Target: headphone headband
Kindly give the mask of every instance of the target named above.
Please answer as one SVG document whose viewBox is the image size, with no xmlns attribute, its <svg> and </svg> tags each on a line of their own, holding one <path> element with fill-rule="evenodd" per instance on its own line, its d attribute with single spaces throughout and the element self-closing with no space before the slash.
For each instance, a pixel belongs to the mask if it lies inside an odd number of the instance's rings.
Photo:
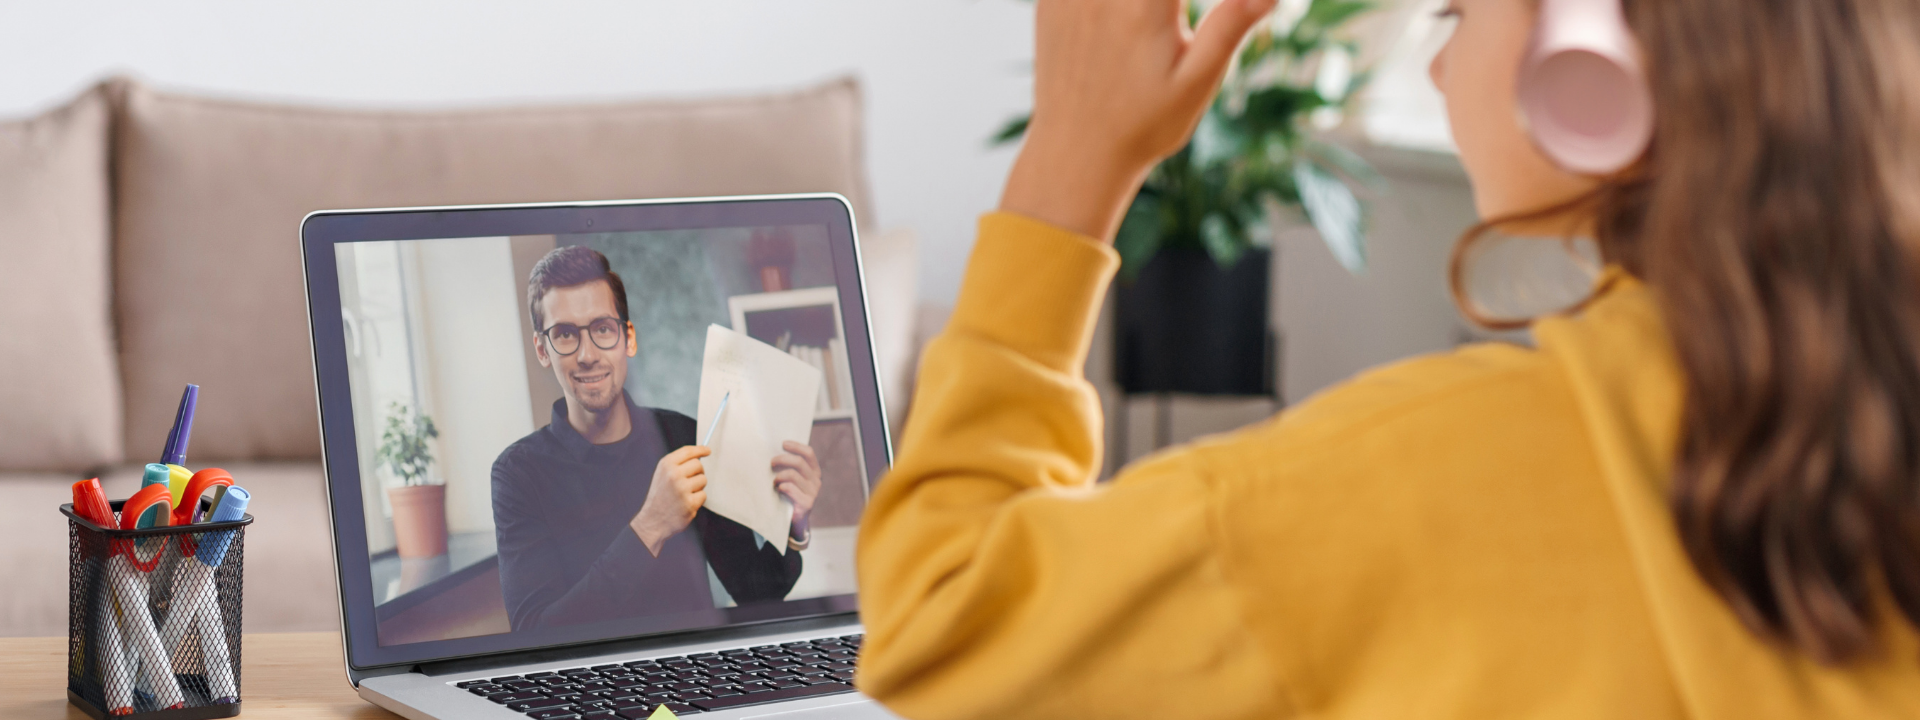
<svg viewBox="0 0 1920 720">
<path fill-rule="evenodd" d="M 1619 0 L 1542 0 L 1539 18 L 1516 84 L 1518 105 L 1533 141 L 1550 159 L 1568 171 L 1595 175 L 1615 172 L 1633 163 L 1650 144 L 1654 128 L 1654 110 L 1651 92 L 1641 63 L 1639 47 L 1626 23 Z"/>
</svg>

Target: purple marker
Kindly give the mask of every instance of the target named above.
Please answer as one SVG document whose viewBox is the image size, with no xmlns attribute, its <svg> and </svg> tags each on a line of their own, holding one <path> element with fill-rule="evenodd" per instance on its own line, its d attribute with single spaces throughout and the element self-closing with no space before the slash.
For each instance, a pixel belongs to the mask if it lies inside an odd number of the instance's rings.
<svg viewBox="0 0 1920 720">
<path fill-rule="evenodd" d="M 199 387 L 194 384 L 187 384 L 176 413 L 176 418 L 167 440 L 161 463 L 171 465 L 184 466 L 193 423 Z"/>
</svg>

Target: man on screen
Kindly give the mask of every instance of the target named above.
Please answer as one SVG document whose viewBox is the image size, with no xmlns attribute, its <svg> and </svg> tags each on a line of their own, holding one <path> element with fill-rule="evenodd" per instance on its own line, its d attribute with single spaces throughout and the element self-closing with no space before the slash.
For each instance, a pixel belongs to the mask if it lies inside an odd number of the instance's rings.
<svg viewBox="0 0 1920 720">
<path fill-rule="evenodd" d="M 808 517 L 820 487 L 821 472 L 812 449 L 800 443 L 786 443 L 787 454 L 772 458 L 775 485 L 795 506 L 789 538 L 766 538 L 703 507 L 706 478 L 700 461 L 710 450 L 695 444 L 695 420 L 674 411 L 636 406 L 624 390 L 629 358 L 638 352 L 624 285 L 602 254 L 585 246 L 568 246 L 551 251 L 531 270 L 527 291 L 536 358 L 554 372 L 564 396 L 553 405 L 551 424 L 510 445 L 497 459 L 492 469 L 492 494 L 504 598 L 513 630 L 714 608 L 707 567 L 737 603 L 780 600 L 802 572 L 799 552 L 780 553 L 772 542 L 803 550 L 809 540 Z"/>
</svg>

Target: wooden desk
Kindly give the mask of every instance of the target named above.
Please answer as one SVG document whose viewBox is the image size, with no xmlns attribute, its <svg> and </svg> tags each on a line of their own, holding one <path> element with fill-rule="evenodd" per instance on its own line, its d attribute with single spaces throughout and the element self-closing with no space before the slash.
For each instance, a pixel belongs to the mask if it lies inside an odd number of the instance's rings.
<svg viewBox="0 0 1920 720">
<path fill-rule="evenodd" d="M 295 634 L 247 634 L 242 641 L 242 718 L 394 720 L 399 717 L 355 696 L 344 674 L 340 639 L 336 633 L 303 633 Z M 15 720 L 69 719 L 86 720 L 86 715 L 66 702 L 66 638 L 0 638 L 0 718 Z"/>
</svg>

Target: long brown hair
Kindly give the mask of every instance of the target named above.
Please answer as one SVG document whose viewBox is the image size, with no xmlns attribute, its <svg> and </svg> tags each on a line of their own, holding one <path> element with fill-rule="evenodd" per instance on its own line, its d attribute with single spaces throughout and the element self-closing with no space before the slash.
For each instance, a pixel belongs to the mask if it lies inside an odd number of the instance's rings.
<svg viewBox="0 0 1920 720">
<path fill-rule="evenodd" d="M 1873 653 L 1884 598 L 1910 623 L 1920 624 L 1920 4 L 1912 0 L 1626 0 L 1627 16 L 1646 53 L 1659 118 L 1653 146 L 1640 164 L 1577 202 L 1593 212 L 1601 254 L 1644 281 L 1658 299 L 1687 382 L 1681 440 L 1669 495 L 1679 535 L 1696 568 L 1750 628 L 1829 664 Z M 1455 295 L 1464 248 L 1499 219 L 1469 231 L 1455 253 Z"/>
</svg>

